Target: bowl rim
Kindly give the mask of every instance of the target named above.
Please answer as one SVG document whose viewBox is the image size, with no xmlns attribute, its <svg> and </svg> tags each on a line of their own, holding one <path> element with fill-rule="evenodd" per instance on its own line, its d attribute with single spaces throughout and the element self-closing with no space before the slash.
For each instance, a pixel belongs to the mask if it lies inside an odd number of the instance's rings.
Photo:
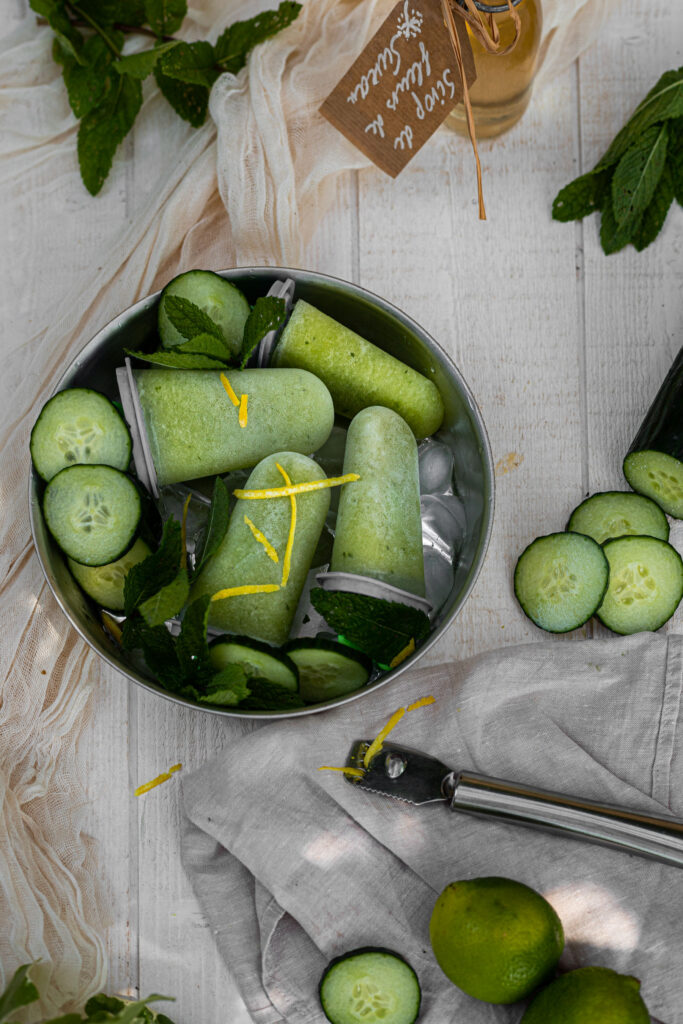
<svg viewBox="0 0 683 1024">
<path fill-rule="evenodd" d="M 365 687 L 351 693 L 314 705 L 286 710 L 260 711 L 239 710 L 235 708 L 204 706 L 169 691 L 138 674 L 133 667 L 122 667 L 103 646 L 95 644 L 74 619 L 65 600 L 54 585 L 40 546 L 36 526 L 36 510 L 40 507 L 36 491 L 37 473 L 31 464 L 28 483 L 29 517 L 34 548 L 49 589 L 72 627 L 91 649 L 103 659 L 106 664 L 128 680 L 174 704 L 222 717 L 241 719 L 272 720 L 301 717 L 326 711 L 354 702 L 392 682 L 426 653 L 452 625 L 472 591 L 484 565 L 493 529 L 495 502 L 495 480 L 492 450 L 483 417 L 471 390 L 452 358 L 426 329 L 397 306 L 363 286 L 329 274 L 305 269 L 264 266 L 257 266 L 228 268 L 213 272 L 229 280 L 242 276 L 291 276 L 295 281 L 308 280 L 334 286 L 368 300 L 395 319 L 419 338 L 446 366 L 457 382 L 461 397 L 481 442 L 484 494 L 482 513 L 483 532 L 479 536 L 477 551 L 455 606 L 440 629 L 434 631 L 416 651 L 400 665 Z M 89 339 L 70 361 L 51 392 L 50 397 L 63 389 L 66 378 L 71 376 L 89 350 L 97 350 L 101 336 L 113 330 L 117 322 L 132 315 L 157 301 L 164 288 L 144 297 L 114 316 Z"/>
</svg>

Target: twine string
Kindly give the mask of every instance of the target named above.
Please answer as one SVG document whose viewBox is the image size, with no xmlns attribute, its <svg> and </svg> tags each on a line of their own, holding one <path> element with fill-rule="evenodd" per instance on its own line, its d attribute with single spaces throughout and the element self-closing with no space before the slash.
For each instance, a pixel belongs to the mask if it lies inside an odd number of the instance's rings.
<svg viewBox="0 0 683 1024">
<path fill-rule="evenodd" d="M 500 40 L 500 32 L 492 13 L 485 15 L 477 8 L 474 0 L 463 0 L 465 7 L 456 0 L 441 0 L 444 22 L 450 38 L 463 87 L 463 99 L 468 129 L 476 163 L 479 212 L 479 220 L 486 220 L 486 214 L 483 191 L 482 174 L 473 115 L 461 44 L 455 21 L 456 15 L 464 21 L 473 35 L 481 44 L 488 53 L 499 56 L 509 54 L 516 46 L 521 33 L 521 20 L 511 0 L 506 0 L 515 29 L 514 37 L 509 45 L 501 49 Z"/>
</svg>

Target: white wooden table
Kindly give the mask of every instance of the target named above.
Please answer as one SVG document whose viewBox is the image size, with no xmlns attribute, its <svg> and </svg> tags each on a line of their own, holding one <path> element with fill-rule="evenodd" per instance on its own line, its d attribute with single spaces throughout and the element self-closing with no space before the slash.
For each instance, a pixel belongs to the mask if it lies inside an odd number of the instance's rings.
<svg viewBox="0 0 683 1024">
<path fill-rule="evenodd" d="M 672 209 L 662 236 L 640 256 L 632 249 L 606 258 L 599 247 L 597 217 L 580 224 L 557 224 L 550 219 L 552 197 L 571 177 L 591 167 L 630 112 L 664 70 L 682 64 L 683 21 L 677 0 L 625 0 L 620 17 L 613 18 L 594 49 L 536 97 L 523 122 L 501 140 L 481 145 L 489 222 L 477 220 L 473 158 L 467 142 L 441 130 L 395 182 L 373 170 L 349 176 L 308 254 L 308 267 L 357 282 L 394 302 L 421 323 L 451 353 L 476 396 L 488 428 L 496 466 L 496 519 L 487 560 L 471 598 L 445 637 L 427 656 L 426 664 L 462 658 L 496 646 L 540 639 L 542 634 L 523 616 L 512 595 L 511 576 L 516 556 L 534 536 L 563 528 L 572 508 L 591 491 L 625 487 L 619 465 L 633 433 L 683 340 L 683 209 Z M 180 867 L 178 788 L 171 782 L 135 800 L 133 788 L 179 760 L 187 771 L 209 759 L 234 735 L 234 725 L 160 700 L 105 669 L 95 699 L 95 716 L 83 742 L 89 770 L 89 830 L 99 843 L 100 864 L 112 890 L 112 925 L 107 935 L 111 991 L 165 992 L 178 997 L 171 1014 L 179 1024 L 243 1024 L 248 1021 Z M 134 216 L 133 182 L 121 182 L 110 225 L 100 212 L 91 237 L 79 239 L 78 266 L 96 260 L 118 216 Z M 46 262 L 45 273 L 67 276 L 75 270 Z M 557 643 L 591 635 L 597 627 L 589 625 Z M 671 532 L 674 543 L 683 548 L 681 524 Z M 45 209 L 57 226 L 61 213 Z"/>
</svg>

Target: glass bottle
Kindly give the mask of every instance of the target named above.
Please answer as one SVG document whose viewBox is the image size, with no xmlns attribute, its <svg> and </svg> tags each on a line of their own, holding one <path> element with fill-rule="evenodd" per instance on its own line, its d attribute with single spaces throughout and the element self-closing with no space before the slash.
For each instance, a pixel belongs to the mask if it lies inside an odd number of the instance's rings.
<svg viewBox="0 0 683 1024">
<path fill-rule="evenodd" d="M 469 91 L 477 137 L 482 138 L 494 137 L 508 130 L 521 118 L 530 100 L 542 30 L 541 0 L 512 0 L 522 25 L 517 43 L 511 52 L 501 56 L 487 52 L 481 42 L 467 28 L 474 56 L 477 77 Z M 500 33 L 500 45 L 503 49 L 512 42 L 515 34 L 515 26 L 506 3 L 475 0 L 477 8 L 486 15 L 491 13 Z M 464 104 L 459 104 L 446 120 L 446 126 L 467 137 L 468 131 Z"/>
</svg>

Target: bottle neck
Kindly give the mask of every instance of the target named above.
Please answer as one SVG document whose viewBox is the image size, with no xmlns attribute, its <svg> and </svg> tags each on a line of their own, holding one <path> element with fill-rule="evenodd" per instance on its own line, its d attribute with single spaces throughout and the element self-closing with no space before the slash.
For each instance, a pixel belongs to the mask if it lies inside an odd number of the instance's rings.
<svg viewBox="0 0 683 1024">
<path fill-rule="evenodd" d="M 497 2 L 497 0 L 491 0 L 491 3 L 486 0 L 474 0 L 476 7 L 485 14 L 492 14 L 503 13 L 509 10 L 508 4 Z M 513 7 L 517 7 L 525 1 L 523 0 L 512 0 Z M 464 0 L 458 0 L 460 6 L 465 6 Z"/>
</svg>

